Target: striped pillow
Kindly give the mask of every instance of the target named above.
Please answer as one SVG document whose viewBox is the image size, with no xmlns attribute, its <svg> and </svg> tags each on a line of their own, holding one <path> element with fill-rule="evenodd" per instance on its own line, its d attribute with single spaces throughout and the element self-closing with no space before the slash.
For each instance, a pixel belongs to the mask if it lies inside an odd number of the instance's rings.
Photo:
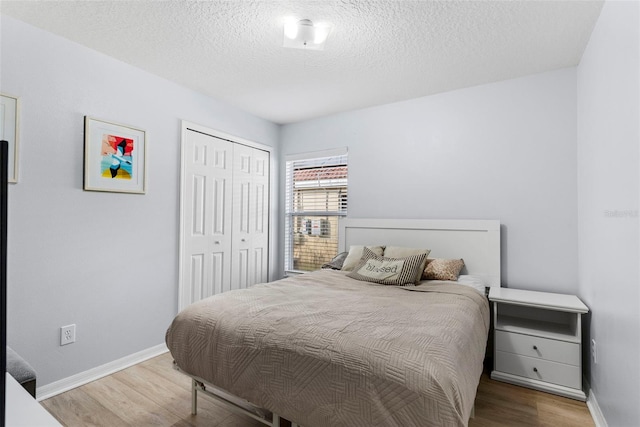
<svg viewBox="0 0 640 427">
<path fill-rule="evenodd" d="M 416 283 L 416 278 L 419 278 L 422 271 L 422 267 L 428 254 L 425 253 L 403 258 L 392 258 L 379 256 L 367 248 L 364 248 L 362 258 L 356 267 L 347 276 L 358 280 L 383 284 L 386 285 L 407 285 Z"/>
</svg>

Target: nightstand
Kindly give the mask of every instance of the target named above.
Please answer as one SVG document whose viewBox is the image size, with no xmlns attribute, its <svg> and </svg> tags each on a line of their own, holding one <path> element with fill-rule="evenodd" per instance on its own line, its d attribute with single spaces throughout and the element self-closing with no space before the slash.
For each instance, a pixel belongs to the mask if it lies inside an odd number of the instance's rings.
<svg viewBox="0 0 640 427">
<path fill-rule="evenodd" d="M 579 298 L 573 295 L 569 295 L 502 288 L 491 288 L 488 299 L 493 303 L 494 313 L 494 369 L 491 374 L 492 379 L 532 388 L 583 401 L 587 398 L 582 388 L 581 316 L 589 311 Z"/>
</svg>

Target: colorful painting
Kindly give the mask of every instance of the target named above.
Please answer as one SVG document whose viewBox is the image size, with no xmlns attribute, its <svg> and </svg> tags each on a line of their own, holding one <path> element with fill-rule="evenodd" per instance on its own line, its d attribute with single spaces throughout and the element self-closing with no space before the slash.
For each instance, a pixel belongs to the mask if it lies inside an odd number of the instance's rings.
<svg viewBox="0 0 640 427">
<path fill-rule="evenodd" d="M 146 189 L 146 133 L 142 130 L 127 126 L 85 117 L 85 178 L 84 189 L 94 191 L 145 193 Z"/>
<path fill-rule="evenodd" d="M 132 168 L 133 162 L 132 158 L 134 146 L 134 141 L 131 139 L 114 135 L 104 134 L 102 141 L 102 148 L 101 155 L 103 156 L 101 164 L 102 176 L 106 178 L 131 180 L 133 172 Z"/>
</svg>

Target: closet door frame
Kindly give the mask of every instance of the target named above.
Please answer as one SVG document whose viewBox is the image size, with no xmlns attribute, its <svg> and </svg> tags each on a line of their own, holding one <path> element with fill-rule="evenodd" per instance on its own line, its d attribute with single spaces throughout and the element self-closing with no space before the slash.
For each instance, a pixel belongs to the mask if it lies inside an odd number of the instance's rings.
<svg viewBox="0 0 640 427">
<path fill-rule="evenodd" d="M 277 248 L 275 229 L 277 218 L 277 209 L 275 162 L 275 148 L 270 146 L 259 143 L 191 122 L 183 120 L 181 126 L 180 194 L 179 254 L 178 283 L 178 312 L 186 307 L 190 302 L 188 301 L 183 301 L 183 289 L 187 284 L 183 283 L 184 271 L 188 266 L 183 265 L 183 257 L 185 249 L 184 223 L 185 207 L 183 193 L 183 184 L 185 180 L 185 144 L 188 131 L 194 131 L 234 143 L 265 151 L 269 153 L 269 195 L 268 199 L 269 203 L 268 234 L 269 243 L 268 266 L 268 277 L 270 281 L 275 279 L 274 277 Z"/>
</svg>

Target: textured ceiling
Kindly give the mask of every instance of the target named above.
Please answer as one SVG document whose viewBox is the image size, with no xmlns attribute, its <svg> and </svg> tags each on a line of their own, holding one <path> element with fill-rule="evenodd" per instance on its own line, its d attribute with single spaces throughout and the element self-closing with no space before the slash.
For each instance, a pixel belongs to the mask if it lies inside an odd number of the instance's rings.
<svg viewBox="0 0 640 427">
<path fill-rule="evenodd" d="M 560 68 L 577 65 L 602 7 L 602 1 L 355 1 L 273 1 L 237 0 L 224 1 L 1 1 L 0 12 L 62 36 L 148 71 L 277 123 L 289 123 L 343 111 L 367 107 Z M 290 16 L 332 23 L 334 27 L 323 52 L 282 48 L 283 20 Z"/>
</svg>

